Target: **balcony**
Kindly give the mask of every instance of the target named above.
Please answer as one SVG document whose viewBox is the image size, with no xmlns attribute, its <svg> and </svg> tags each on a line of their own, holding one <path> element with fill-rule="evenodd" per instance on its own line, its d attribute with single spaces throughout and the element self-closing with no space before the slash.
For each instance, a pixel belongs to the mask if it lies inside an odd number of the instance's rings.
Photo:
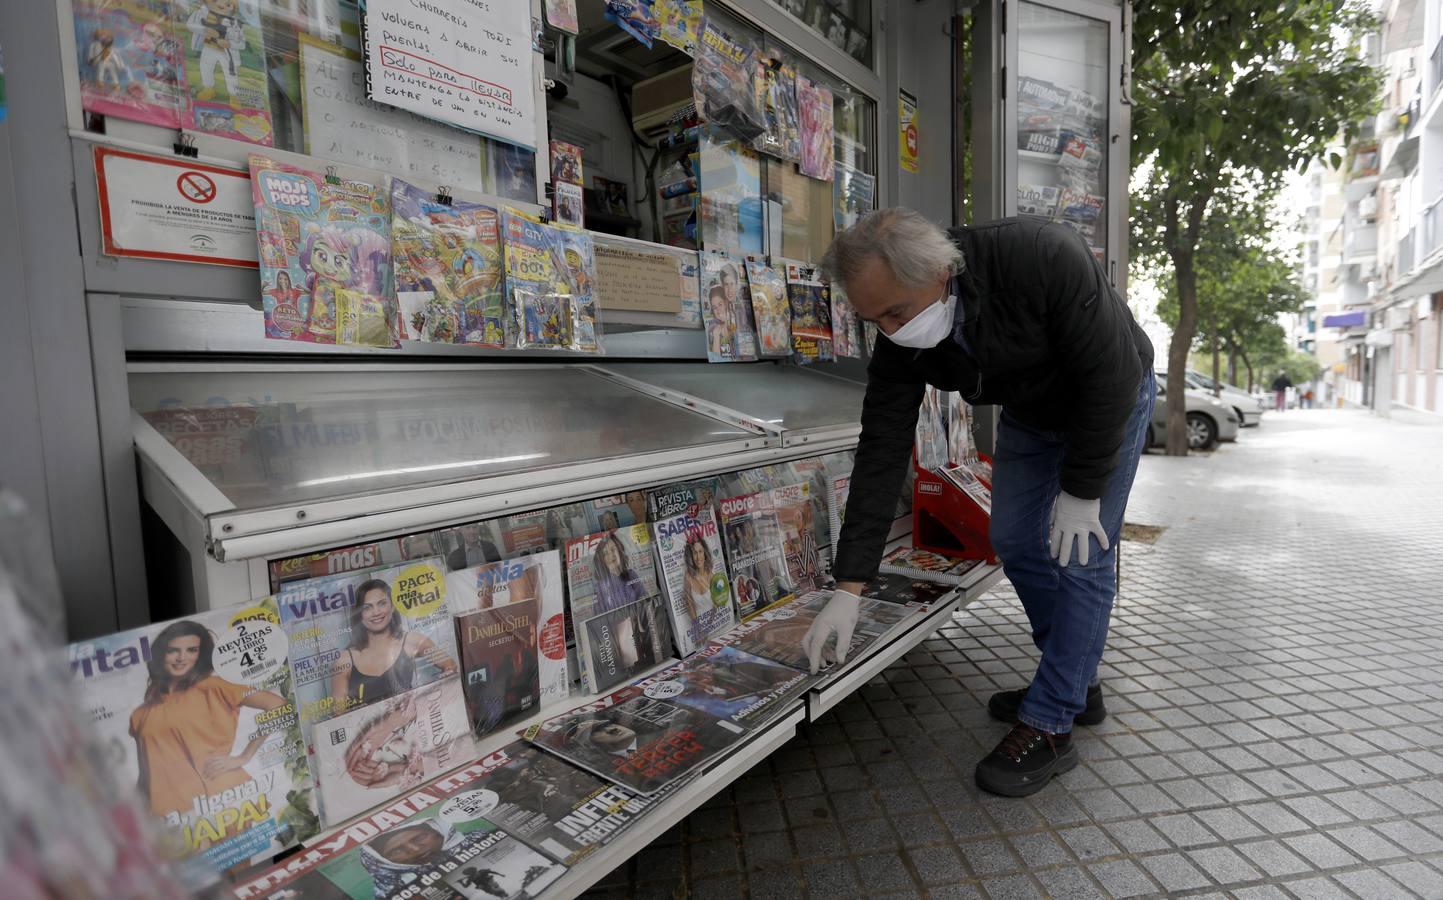
<svg viewBox="0 0 1443 900">
<path fill-rule="evenodd" d="M 1350 265 L 1368 263 L 1375 259 L 1377 248 L 1377 229 L 1375 225 L 1359 223 L 1351 224 L 1345 231 L 1344 239 L 1343 262 Z"/>
<path fill-rule="evenodd" d="M 1416 229 L 1410 229 L 1406 236 L 1399 243 L 1396 259 L 1396 271 L 1399 282 L 1405 281 L 1411 276 L 1414 265 L 1415 235 Z"/>
<path fill-rule="evenodd" d="M 1429 83 L 1431 87 L 1429 95 L 1430 101 L 1438 92 L 1440 87 L 1443 87 L 1443 37 L 1440 37 L 1430 56 L 1429 69 Z"/>
</svg>

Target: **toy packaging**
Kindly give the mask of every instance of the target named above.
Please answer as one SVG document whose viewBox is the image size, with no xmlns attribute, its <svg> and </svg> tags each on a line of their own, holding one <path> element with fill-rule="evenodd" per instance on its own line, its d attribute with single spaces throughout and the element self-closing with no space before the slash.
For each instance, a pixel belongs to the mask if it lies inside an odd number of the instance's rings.
<svg viewBox="0 0 1443 900">
<path fill-rule="evenodd" d="M 187 100 L 183 66 L 184 50 L 175 30 L 174 10 L 169 3 L 158 4 L 132 0 L 74 0 L 75 34 L 83 108 L 89 112 L 178 129 Z"/>
<path fill-rule="evenodd" d="M 397 347 L 397 312 L 390 290 L 390 212 L 387 192 L 373 184 L 337 179 L 254 155 L 249 158 L 254 203 L 267 337 L 315 343 Z"/>
<path fill-rule="evenodd" d="M 185 68 L 190 100 L 183 124 L 188 128 L 266 146 L 273 144 L 265 50 L 260 22 L 259 0 L 174 0 L 185 50 Z"/>
</svg>

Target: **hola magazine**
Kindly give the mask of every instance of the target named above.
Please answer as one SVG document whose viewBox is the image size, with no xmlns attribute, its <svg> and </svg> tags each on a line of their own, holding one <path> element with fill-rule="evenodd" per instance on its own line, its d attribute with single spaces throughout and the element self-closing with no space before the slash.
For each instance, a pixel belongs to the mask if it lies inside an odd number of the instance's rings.
<svg viewBox="0 0 1443 900">
<path fill-rule="evenodd" d="M 317 833 L 320 824 L 312 804 L 312 781 L 292 690 L 286 639 L 275 602 L 268 598 L 251 604 L 204 613 L 69 645 L 70 668 L 90 706 L 98 734 L 109 749 L 107 757 L 121 779 L 138 785 L 144 802 L 161 829 L 166 856 L 183 861 L 181 876 L 196 887 L 228 868 L 269 857 Z"/>
<path fill-rule="evenodd" d="M 446 571 L 441 559 L 434 557 L 368 571 L 284 584 L 276 599 L 291 648 L 291 666 L 303 733 L 311 746 L 316 724 L 371 703 L 378 702 L 459 672 L 452 619 L 446 599 Z"/>
<path fill-rule="evenodd" d="M 657 522 L 654 527 L 658 554 L 676 646 L 681 656 L 688 656 L 711 637 L 734 626 L 737 621 L 715 516 L 709 506 L 694 513 L 685 512 Z"/>
</svg>

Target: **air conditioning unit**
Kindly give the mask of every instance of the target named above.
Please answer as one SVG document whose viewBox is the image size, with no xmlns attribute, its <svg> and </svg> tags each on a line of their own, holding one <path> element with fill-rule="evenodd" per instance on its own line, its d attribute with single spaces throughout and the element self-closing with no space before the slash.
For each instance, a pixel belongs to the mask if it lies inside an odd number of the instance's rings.
<svg viewBox="0 0 1443 900">
<path fill-rule="evenodd" d="M 687 64 L 676 69 L 637 83 L 632 89 L 632 104 L 633 126 L 641 134 L 663 128 L 673 121 L 679 121 L 695 111 L 692 87 L 692 64 Z"/>
</svg>

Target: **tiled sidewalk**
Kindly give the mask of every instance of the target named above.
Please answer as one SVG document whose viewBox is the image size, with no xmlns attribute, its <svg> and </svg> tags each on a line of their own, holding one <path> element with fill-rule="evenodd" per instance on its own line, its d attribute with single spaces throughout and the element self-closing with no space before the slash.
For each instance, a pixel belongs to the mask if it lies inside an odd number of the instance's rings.
<svg viewBox="0 0 1443 900">
<path fill-rule="evenodd" d="M 1026 801 L 979 795 L 971 768 L 1007 730 L 984 712 L 990 692 L 1026 683 L 1035 660 L 1017 598 L 1005 585 L 603 883 L 595 896 L 810 898 L 905 896 L 1023 898 L 1174 896 L 1443 898 L 1443 429 L 1394 424 L 1353 412 L 1309 411 L 1275 416 L 1210 457 L 1144 459 L 1128 521 L 1167 526 L 1155 545 L 1125 544 L 1123 590 L 1102 672 L 1111 716 L 1102 726 L 1078 731 L 1084 765 Z"/>
</svg>

